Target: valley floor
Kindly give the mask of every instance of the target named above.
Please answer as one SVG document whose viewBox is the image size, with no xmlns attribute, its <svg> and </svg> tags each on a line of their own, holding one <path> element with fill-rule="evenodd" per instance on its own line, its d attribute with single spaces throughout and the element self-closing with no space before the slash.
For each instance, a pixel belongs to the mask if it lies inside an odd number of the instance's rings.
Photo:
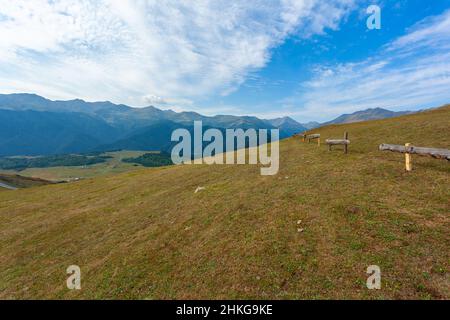
<svg viewBox="0 0 450 320">
<path fill-rule="evenodd" d="M 15 174 L 27 177 L 39 178 L 57 182 L 62 181 L 71 181 L 78 179 L 92 178 L 103 175 L 122 173 L 138 169 L 140 166 L 124 162 L 121 160 L 128 158 L 132 158 L 140 156 L 149 152 L 141 151 L 116 151 L 114 152 L 106 152 L 101 155 L 103 155 L 112 157 L 105 162 L 86 166 L 65 166 L 57 167 L 35 168 L 28 168 L 24 170 L 0 170 L 0 174 Z"/>
<path fill-rule="evenodd" d="M 275 176 L 261 176 L 258 166 L 241 165 L 231 166 L 220 165 L 178 166 L 138 170 L 119 174 L 102 176 L 72 183 L 0 192 L 0 298 L 127 299 L 211 299 L 251 298 L 255 299 L 449 299 L 450 197 L 450 164 L 446 161 L 414 156 L 414 172 L 404 173 L 404 155 L 377 151 L 380 143 L 412 143 L 419 146 L 450 148 L 450 106 L 436 110 L 392 119 L 326 127 L 315 130 L 323 138 L 342 138 L 344 131 L 349 131 L 351 143 L 348 156 L 337 148 L 330 153 L 324 145 L 302 143 L 299 138 L 287 139 L 280 144 L 280 173 Z M 382 290 L 368 290 L 366 268 L 371 265 L 381 266 Z M 81 269 L 81 290 L 68 290 L 66 268 L 77 264 Z M 198 186 L 206 188 L 195 193 Z"/>
</svg>

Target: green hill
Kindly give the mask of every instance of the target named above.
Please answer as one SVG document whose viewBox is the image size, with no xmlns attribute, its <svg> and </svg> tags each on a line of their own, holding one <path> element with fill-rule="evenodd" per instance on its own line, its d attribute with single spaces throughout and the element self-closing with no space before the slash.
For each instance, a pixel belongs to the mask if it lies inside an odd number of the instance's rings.
<svg viewBox="0 0 450 320">
<path fill-rule="evenodd" d="M 261 176 L 258 167 L 246 165 L 182 166 L 142 169 L 121 174 L 104 176 L 72 183 L 0 192 L 0 298 L 146 298 L 244 298 L 267 299 L 345 298 L 380 299 L 449 299 L 449 258 L 450 164 L 446 161 L 414 156 L 414 172 L 404 173 L 404 155 L 377 151 L 380 143 L 403 144 L 408 142 L 421 146 L 450 148 L 450 105 L 436 110 L 389 119 L 325 127 L 314 130 L 325 138 L 340 138 L 348 130 L 351 143 L 348 156 L 336 149 L 328 153 L 326 146 L 303 143 L 297 137 L 282 141 L 280 147 L 280 173 L 275 176 Z M 76 264 L 82 268 L 81 291 L 71 291 L 66 288 L 66 267 Z M 382 290 L 366 289 L 366 270 L 369 265 L 380 265 L 382 273 Z M 206 188 L 195 193 L 198 186 Z"/>
<path fill-rule="evenodd" d="M 35 155 L 43 155 L 86 152 L 93 149 L 99 145 L 111 143 L 115 137 L 119 135 L 119 131 L 100 120 L 96 119 L 90 115 L 79 113 L 61 113 L 53 112 L 21 111 L 1 110 L 0 104 L 0 151 L 0 156 Z"/>
</svg>

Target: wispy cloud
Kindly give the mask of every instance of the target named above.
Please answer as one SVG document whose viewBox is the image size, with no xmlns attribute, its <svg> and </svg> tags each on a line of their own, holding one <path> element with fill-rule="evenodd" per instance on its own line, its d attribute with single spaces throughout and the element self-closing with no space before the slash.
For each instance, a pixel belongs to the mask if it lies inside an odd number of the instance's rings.
<svg viewBox="0 0 450 320">
<path fill-rule="evenodd" d="M 336 29 L 341 21 L 353 6 L 353 0 L 319 1 L 313 0 L 243 1 L 207 0 L 190 1 L 72 0 L 0 0 L 0 74 L 1 92 L 34 92 L 53 98 L 68 98 L 79 97 L 89 100 L 111 100 L 116 102 L 143 105 L 150 102 L 165 104 L 176 103 L 189 105 L 199 97 L 216 94 L 227 94 L 241 85 L 249 74 L 265 66 L 270 59 L 272 49 L 294 33 L 306 37 L 322 33 L 327 29 Z"/>
<path fill-rule="evenodd" d="M 308 119 L 326 120 L 347 112 L 351 112 L 367 108 L 383 107 L 395 110 L 414 109 L 437 106 L 450 102 L 450 10 L 441 15 L 428 18 L 414 26 L 403 36 L 388 44 L 376 55 L 363 61 L 329 66 L 316 66 L 314 78 L 303 83 L 299 91 L 295 96 L 287 98 L 283 102 L 288 114 L 301 118 Z"/>
</svg>

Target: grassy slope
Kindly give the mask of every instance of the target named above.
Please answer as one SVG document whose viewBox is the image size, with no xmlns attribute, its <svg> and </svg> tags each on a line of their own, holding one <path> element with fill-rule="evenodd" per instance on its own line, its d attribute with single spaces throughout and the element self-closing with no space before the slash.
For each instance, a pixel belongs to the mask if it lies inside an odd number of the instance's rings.
<svg viewBox="0 0 450 320">
<path fill-rule="evenodd" d="M 326 146 L 307 145 L 294 138 L 282 142 L 280 173 L 275 176 L 260 176 L 258 166 L 183 166 L 140 170 L 73 183 L 0 193 L 0 298 L 371 298 L 449 298 L 449 259 L 450 165 L 446 161 L 414 156 L 415 170 L 407 175 L 404 171 L 404 155 L 378 152 L 379 143 L 412 143 L 423 146 L 450 147 L 450 106 L 429 112 L 399 118 L 321 128 L 322 139 L 341 136 L 348 129 L 352 143 L 347 157 L 340 151 L 327 152 Z M 76 292 L 65 289 L 66 269 L 71 264 L 80 265 L 82 272 L 82 290 Z M 371 264 L 380 265 L 382 272 L 382 290 L 372 291 L 365 289 L 366 269 Z M 305 232 L 296 232 L 300 218 Z M 198 186 L 207 188 L 194 195 Z"/>
</svg>

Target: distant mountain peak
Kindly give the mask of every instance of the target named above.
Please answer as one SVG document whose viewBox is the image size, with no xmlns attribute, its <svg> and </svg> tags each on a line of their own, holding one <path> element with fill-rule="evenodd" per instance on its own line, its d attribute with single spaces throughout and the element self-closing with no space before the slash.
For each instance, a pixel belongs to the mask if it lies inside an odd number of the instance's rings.
<svg viewBox="0 0 450 320">
<path fill-rule="evenodd" d="M 303 123 L 302 122 L 302 126 L 303 126 L 308 130 L 310 130 L 321 126 L 321 124 L 319 122 L 315 121 L 309 121 L 311 122 Z"/>
<path fill-rule="evenodd" d="M 298 123 L 297 121 L 292 118 L 288 116 L 283 116 L 285 117 L 281 117 L 273 120 L 277 120 L 285 122 L 293 122 Z"/>
<path fill-rule="evenodd" d="M 397 112 L 382 108 L 379 107 L 375 108 L 371 108 L 354 112 L 350 114 L 344 114 L 331 121 L 325 123 L 322 125 L 334 124 L 338 124 L 358 122 L 362 121 L 375 120 L 389 118 L 403 115 L 411 113 L 410 111 L 403 111 Z"/>
<path fill-rule="evenodd" d="M 281 117 L 272 119 L 268 119 L 265 121 L 269 121 L 273 123 L 275 122 L 280 123 L 292 123 L 301 124 L 292 118 L 288 116 L 283 116 L 285 117 Z"/>
<path fill-rule="evenodd" d="M 81 99 L 77 99 L 79 98 L 76 99 L 68 100 L 68 102 L 75 102 L 86 103 L 86 101 Z M 60 100 L 58 101 L 62 101 L 64 100 Z"/>
<path fill-rule="evenodd" d="M 275 118 L 277 119 L 264 120 L 275 127 L 279 129 L 287 132 L 291 135 L 293 135 L 307 130 L 308 129 L 295 120 L 288 116 L 284 116 L 286 117 Z"/>
</svg>

